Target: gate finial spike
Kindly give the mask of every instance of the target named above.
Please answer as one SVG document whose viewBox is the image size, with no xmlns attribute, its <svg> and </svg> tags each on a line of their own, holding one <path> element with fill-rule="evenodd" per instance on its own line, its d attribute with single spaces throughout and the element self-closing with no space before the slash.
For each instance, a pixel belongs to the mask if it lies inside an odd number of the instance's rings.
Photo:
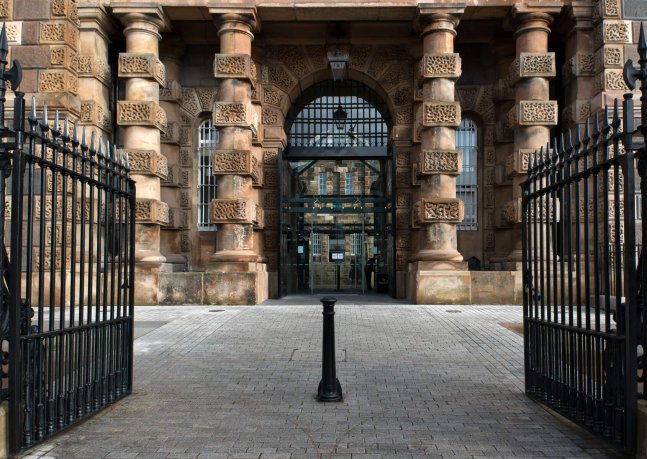
<svg viewBox="0 0 647 459">
<path fill-rule="evenodd" d="M 576 124 L 574 130 L 575 128 L 575 143 L 574 145 L 577 149 L 581 144 L 580 132 L 580 128 L 579 124 Z"/>
<path fill-rule="evenodd" d="M 6 24 L 3 20 L 2 30 L 1 28 L 0 35 L 0 61 L 6 63 L 6 57 L 8 53 L 8 44 L 6 30 Z"/>
<path fill-rule="evenodd" d="M 647 41 L 645 37 L 644 26 L 644 24 L 641 20 L 640 33 L 638 43 L 638 50 L 641 60 L 643 60 L 647 59 Z"/>
<path fill-rule="evenodd" d="M 30 118 L 35 121 L 37 120 L 36 105 L 36 95 L 32 96 L 32 101 L 31 105 Z"/>
<path fill-rule="evenodd" d="M 103 142 L 102 135 L 99 135 L 98 146 L 97 150 L 97 154 L 98 156 L 102 156 L 102 144 Z"/>
<path fill-rule="evenodd" d="M 567 155 L 570 157 L 572 152 L 573 147 L 572 136 L 572 129 L 568 129 L 566 139 L 566 140 Z"/>
<path fill-rule="evenodd" d="M 59 115 L 59 109 L 56 109 L 55 112 L 54 125 L 52 130 L 54 135 L 57 135 L 59 132 L 59 120 L 60 122 Z"/>
<path fill-rule="evenodd" d="M 78 143 L 79 139 L 78 138 L 78 120 L 76 120 L 74 121 L 73 130 L 73 136 L 72 140 L 74 143 Z"/>
<path fill-rule="evenodd" d="M 44 103 L 43 111 L 42 122 L 43 125 L 47 125 L 48 119 L 48 110 L 47 103 Z"/>
<path fill-rule="evenodd" d="M 604 110 L 604 117 L 602 121 L 603 125 L 603 129 L 608 128 L 609 126 L 608 117 L 609 119 L 609 110 L 607 105 L 605 105 Z"/>
<path fill-rule="evenodd" d="M 82 131 L 81 144 L 82 148 L 87 148 L 86 133 L 86 126 L 84 126 L 82 127 Z"/>
<path fill-rule="evenodd" d="M 94 154 L 95 146 L 95 131 L 93 130 L 91 131 L 90 140 L 90 144 L 89 148 L 90 150 L 90 154 L 92 155 Z"/>
<path fill-rule="evenodd" d="M 63 130 L 63 137 L 65 138 L 69 138 L 69 119 L 67 115 L 66 115 L 64 119 Z"/>
</svg>

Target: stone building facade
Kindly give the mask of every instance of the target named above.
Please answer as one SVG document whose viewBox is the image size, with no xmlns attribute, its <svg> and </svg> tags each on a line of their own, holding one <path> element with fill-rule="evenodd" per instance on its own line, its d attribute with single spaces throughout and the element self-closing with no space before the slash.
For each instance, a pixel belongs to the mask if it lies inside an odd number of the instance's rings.
<svg viewBox="0 0 647 459">
<path fill-rule="evenodd" d="M 1 0 L 0 15 L 6 23 L 13 59 L 19 59 L 25 69 L 21 90 L 65 114 L 105 138 L 110 138 L 127 153 L 137 185 L 136 303 L 141 304 L 254 304 L 291 292 L 289 285 L 300 268 L 290 268 L 292 257 L 313 272 L 315 235 L 301 227 L 292 241 L 287 236 L 295 187 L 288 189 L 290 161 L 332 161 L 322 189 L 303 198 L 302 214 L 321 205 L 341 235 L 343 261 L 327 260 L 343 270 L 345 288 L 358 283 L 346 280 L 354 264 L 376 263 L 372 283 L 381 273 L 391 295 L 418 303 L 517 303 L 521 301 L 521 183 L 534 150 L 547 145 L 554 134 L 583 121 L 625 91 L 621 65 L 635 54 L 639 20 L 647 16 L 646 0 L 583 0 L 531 2 L 421 2 L 416 0 L 349 2 L 313 2 L 293 0 L 194 1 L 189 3 L 94 0 Z M 360 85 L 371 93 L 387 128 L 385 149 L 363 150 L 358 142 L 318 151 L 315 139 L 308 145 L 314 153 L 299 158 L 289 136 L 302 108 L 315 99 L 303 97 L 312 88 L 318 88 L 320 98 L 341 96 L 340 109 Z M 359 161 L 382 171 L 383 226 L 375 224 L 375 198 L 350 185 Z M 355 203 L 374 217 L 360 217 L 373 228 L 343 232 L 354 218 L 336 218 Z"/>
</svg>

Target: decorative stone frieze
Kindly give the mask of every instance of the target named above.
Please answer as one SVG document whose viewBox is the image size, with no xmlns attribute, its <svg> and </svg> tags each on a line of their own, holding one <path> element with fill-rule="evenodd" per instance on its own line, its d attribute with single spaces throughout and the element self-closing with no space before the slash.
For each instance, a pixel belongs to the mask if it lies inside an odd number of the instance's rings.
<svg viewBox="0 0 647 459">
<path fill-rule="evenodd" d="M 66 70 L 46 70 L 42 71 L 39 71 L 38 86 L 39 92 L 68 92 L 76 95 L 78 91 L 78 79 L 76 75 Z"/>
<path fill-rule="evenodd" d="M 151 78 L 157 81 L 163 88 L 166 84 L 166 74 L 164 65 L 154 54 L 146 53 L 120 53 L 118 61 L 118 76 L 122 78 L 130 78 L 134 77 L 143 78 Z"/>
<path fill-rule="evenodd" d="M 135 218 L 137 223 L 148 223 L 166 225 L 169 223 L 169 207 L 166 203 L 153 199 L 148 199 L 138 198 L 135 207 Z"/>
<path fill-rule="evenodd" d="M 161 178 L 162 179 L 166 179 L 169 171 L 167 158 L 153 150 L 147 150 L 125 149 L 124 153 L 128 155 L 132 174 L 145 175 L 153 175 Z"/>
<path fill-rule="evenodd" d="M 419 175 L 434 175 L 438 174 L 453 175 L 459 175 L 462 170 L 462 159 L 460 151 L 456 150 L 423 150 L 420 155 Z"/>
<path fill-rule="evenodd" d="M 212 157 L 212 173 L 215 175 L 232 175 L 230 174 L 250 176 L 257 181 L 260 175 L 258 161 L 253 155 L 251 151 L 233 150 L 224 150 L 218 149 L 213 152 Z"/>
<path fill-rule="evenodd" d="M 41 44 L 67 44 L 71 46 L 75 49 L 77 49 L 79 36 L 78 30 L 70 22 L 66 21 L 56 22 L 51 21 L 49 22 L 40 22 L 40 31 L 39 35 Z"/>
<path fill-rule="evenodd" d="M 512 109 L 509 113 L 511 125 L 518 125 L 522 126 L 535 125 L 556 125 L 558 117 L 558 106 L 557 101 L 543 100 L 521 100 L 517 106 Z"/>
<path fill-rule="evenodd" d="M 213 199 L 210 205 L 210 212 L 211 222 L 216 223 L 244 223 L 253 224 L 257 222 L 257 205 L 253 200 L 245 199 Z"/>
<path fill-rule="evenodd" d="M 454 198 L 423 198 L 418 204 L 417 208 L 419 221 L 426 223 L 433 223 L 446 222 L 457 223 L 462 221 L 464 217 L 464 205 L 461 200 Z"/>
<path fill-rule="evenodd" d="M 422 84 L 422 80 L 428 78 L 435 78 L 440 77 L 445 78 L 458 79 L 461 74 L 461 59 L 458 53 L 444 53 L 442 54 L 425 54 L 420 61 L 419 66 L 419 74 L 420 78 L 419 83 Z"/>
<path fill-rule="evenodd" d="M 278 172 L 275 167 L 264 167 L 263 170 L 264 184 L 266 188 L 278 188 Z"/>
<path fill-rule="evenodd" d="M 595 82 L 595 92 L 612 91 L 629 91 L 624 81 L 622 70 L 607 69 L 597 75 Z"/>
<path fill-rule="evenodd" d="M 506 158 L 505 167 L 505 172 L 507 177 L 513 177 L 513 176 L 526 174 L 534 156 L 535 149 L 519 149 Z"/>
<path fill-rule="evenodd" d="M 255 123 L 256 112 L 250 103 L 238 102 L 215 102 L 213 113 L 213 122 L 215 126 L 224 127 L 228 126 L 249 127 Z"/>
<path fill-rule="evenodd" d="M 401 231 L 403 232 L 398 232 L 396 236 L 396 249 L 400 250 L 401 249 L 409 249 L 411 246 L 411 233 L 408 231 Z"/>
<path fill-rule="evenodd" d="M 73 66 L 80 77 L 90 77 L 95 78 L 102 82 L 105 85 L 109 85 L 111 81 L 111 72 L 110 67 L 107 62 L 102 60 L 98 57 L 90 54 L 77 54 L 75 57 Z"/>
<path fill-rule="evenodd" d="M 92 124 L 106 131 L 112 131 L 112 121 L 111 112 L 103 107 L 95 101 L 81 101 L 81 107 L 79 121 L 82 124 Z"/>
<path fill-rule="evenodd" d="M 234 78 L 248 80 L 254 87 L 256 83 L 256 67 L 249 55 L 237 54 L 216 54 L 214 60 L 214 78 Z"/>
<path fill-rule="evenodd" d="M 161 133 L 160 140 L 162 143 L 169 144 L 176 144 L 176 145 L 180 143 L 180 128 L 177 122 L 167 122 L 166 129 Z"/>
<path fill-rule="evenodd" d="M 520 79 L 525 78 L 536 77 L 553 78 L 556 74 L 555 53 L 551 52 L 543 53 L 530 53 L 522 52 L 515 60 L 512 64 L 509 79 L 510 84 L 513 85 Z"/>
<path fill-rule="evenodd" d="M 460 126 L 461 114 L 460 104 L 457 102 L 424 102 L 422 105 L 422 127 L 435 127 L 439 126 L 454 127 Z"/>
<path fill-rule="evenodd" d="M 167 118 L 165 112 L 158 103 L 151 101 L 117 101 L 117 123 L 121 126 L 130 126 L 139 125 L 156 127 L 163 132 L 167 130 Z"/>
</svg>

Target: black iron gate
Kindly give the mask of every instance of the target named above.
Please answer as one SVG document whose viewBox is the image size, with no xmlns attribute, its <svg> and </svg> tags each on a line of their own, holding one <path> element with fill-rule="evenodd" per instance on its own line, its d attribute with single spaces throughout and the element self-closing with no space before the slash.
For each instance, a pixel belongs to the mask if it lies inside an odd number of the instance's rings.
<svg viewBox="0 0 647 459">
<path fill-rule="evenodd" d="M 0 36 L 0 223 L 0 306 L 3 351 L 2 398 L 9 401 L 9 449 L 14 453 L 29 447 L 107 406 L 132 391 L 132 373 L 135 192 L 127 157 L 91 135 L 88 143 L 85 130 L 56 114 L 50 121 L 46 105 L 38 116 L 35 98 L 25 125 L 24 94 L 14 90 L 13 128 L 5 127 L 4 105 L 7 80 L 14 89 L 20 84 L 20 66 L 15 60 L 12 69 L 6 70 L 7 43 L 4 27 Z M 10 185 L 10 194 L 5 189 L 5 184 Z"/>
<path fill-rule="evenodd" d="M 631 94 L 625 95 L 621 118 L 617 100 L 611 114 L 607 108 L 599 121 L 598 116 L 553 142 L 553 146 L 536 152 L 530 160 L 528 179 L 523 185 L 523 235 L 525 375 L 526 393 L 629 452 L 635 450 L 637 397 L 647 397 L 645 389 L 645 350 L 647 339 L 643 294 L 647 281 L 644 252 L 647 235 L 643 223 L 647 210 L 647 112 L 647 43 L 641 26 L 638 70 L 630 60 L 625 67 L 625 82 L 633 90 L 637 79 L 641 81 L 641 120 L 637 130 L 634 125 L 634 106 Z"/>
</svg>

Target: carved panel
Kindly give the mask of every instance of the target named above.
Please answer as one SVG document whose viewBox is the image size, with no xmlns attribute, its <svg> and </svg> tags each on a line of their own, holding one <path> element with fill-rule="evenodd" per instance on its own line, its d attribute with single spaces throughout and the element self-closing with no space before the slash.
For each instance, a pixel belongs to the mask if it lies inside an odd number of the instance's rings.
<svg viewBox="0 0 647 459">
<path fill-rule="evenodd" d="M 396 188 L 408 188 L 411 184 L 411 172 L 409 168 L 397 168 L 396 173 Z"/>
<path fill-rule="evenodd" d="M 374 48 L 370 45 L 354 45 L 351 49 L 349 65 L 350 68 L 358 69 L 363 70 L 368 62 L 370 58 Z"/>
<path fill-rule="evenodd" d="M 422 175 L 433 175 L 438 174 L 457 175 L 461 173 L 462 169 L 462 160 L 460 151 L 454 150 L 422 150 L 420 157 L 419 173 Z"/>
<path fill-rule="evenodd" d="M 502 210 L 502 223 L 510 225 L 515 224 L 521 223 L 522 219 L 522 208 L 520 199 L 516 199 L 508 202 L 504 206 Z"/>
<path fill-rule="evenodd" d="M 396 155 L 396 166 L 399 167 L 408 167 L 410 164 L 410 152 L 405 150 L 406 151 L 398 151 Z"/>
<path fill-rule="evenodd" d="M 282 107 L 284 104 L 284 97 L 283 92 L 273 86 L 263 86 L 263 103 L 265 104 L 272 105 L 278 107 Z"/>
<path fill-rule="evenodd" d="M 123 154 L 127 155 L 129 160 L 132 174 L 149 175 L 154 175 L 164 179 L 167 177 L 168 171 L 168 165 L 166 157 L 152 150 L 144 150 L 126 149 Z"/>
<path fill-rule="evenodd" d="M 263 163 L 267 165 L 273 165 L 277 164 L 278 160 L 278 151 L 271 149 L 265 149 L 267 150 L 263 150 Z"/>
<path fill-rule="evenodd" d="M 214 126 L 250 126 L 252 123 L 252 113 L 253 109 L 250 103 L 236 102 L 217 102 L 214 104 L 213 119 Z"/>
<path fill-rule="evenodd" d="M 407 209 L 396 209 L 396 229 L 410 229 L 411 210 Z"/>
<path fill-rule="evenodd" d="M 132 77 L 145 78 L 150 78 L 154 79 L 162 86 L 166 86 L 166 74 L 164 65 L 154 54 L 148 53 L 120 53 L 118 61 L 118 76 L 124 78 Z"/>
<path fill-rule="evenodd" d="M 140 125 L 156 127 L 162 131 L 165 131 L 167 127 L 167 120 L 165 111 L 156 102 L 148 101 L 117 101 L 117 121 L 120 126 Z"/>
<path fill-rule="evenodd" d="M 620 0 L 600 0 L 598 4 L 599 11 L 599 15 L 604 18 L 609 17 L 620 18 L 621 13 Z"/>
<path fill-rule="evenodd" d="M 92 124 L 105 131 L 112 131 L 112 119 L 110 111 L 106 109 L 94 101 L 81 101 L 81 109 L 79 119 L 80 124 Z"/>
<path fill-rule="evenodd" d="M 624 56 L 624 47 L 621 45 L 605 45 L 596 52 L 595 59 L 595 72 L 598 73 L 607 68 L 615 68 L 622 69 L 625 61 Z"/>
<path fill-rule="evenodd" d="M 445 222 L 450 222 L 457 223 L 463 220 L 464 216 L 464 206 L 461 200 L 453 198 L 423 198 L 420 202 L 418 207 L 419 211 L 419 216 L 420 222 L 432 223 Z"/>
<path fill-rule="evenodd" d="M 308 65 L 308 60 L 299 46 L 288 45 L 272 46 L 266 52 L 266 59 L 278 61 L 284 64 L 287 69 L 298 78 L 301 79 L 310 74 L 311 71 Z"/>
<path fill-rule="evenodd" d="M 265 191 L 263 195 L 263 206 L 267 209 L 277 209 L 278 207 L 279 196 L 277 192 L 273 190 L 271 191 Z"/>
<path fill-rule="evenodd" d="M 182 96 L 180 104 L 181 108 L 191 115 L 196 116 L 201 110 L 200 103 L 197 97 L 196 89 L 192 88 L 182 88 Z"/>
<path fill-rule="evenodd" d="M 262 123 L 265 125 L 283 125 L 282 117 L 283 119 L 282 113 L 278 110 L 264 107 L 262 110 Z"/>
<path fill-rule="evenodd" d="M 169 205 L 159 200 L 138 198 L 135 205 L 136 221 L 139 223 L 150 223 L 164 225 L 168 224 L 170 219 L 169 212 Z"/>
<path fill-rule="evenodd" d="M 510 84 L 514 85 L 520 78 L 540 77 L 550 78 L 556 76 L 555 53 L 550 52 L 546 53 L 529 53 L 521 52 L 511 67 L 510 80 Z"/>
<path fill-rule="evenodd" d="M 92 77 L 97 79 L 105 85 L 109 85 L 111 81 L 111 72 L 109 64 L 98 57 L 90 54 L 79 54 L 75 56 L 73 68 L 74 67 L 80 77 Z"/>
<path fill-rule="evenodd" d="M 511 177 L 517 175 L 527 174 L 530 163 L 534 157 L 535 149 L 519 149 L 506 158 L 505 168 L 506 176 Z"/>
<path fill-rule="evenodd" d="M 444 54 L 425 54 L 422 58 L 419 64 L 419 71 L 421 79 L 430 78 L 437 78 L 437 77 L 457 79 L 461 74 L 461 60 L 458 53 L 446 53 Z"/>
<path fill-rule="evenodd" d="M 263 172 L 265 187 L 270 188 L 278 188 L 278 172 L 275 167 L 264 167 Z"/>
<path fill-rule="evenodd" d="M 211 111 L 213 108 L 213 103 L 217 93 L 217 90 L 214 88 L 196 88 L 195 91 L 202 110 L 205 111 Z"/>
<path fill-rule="evenodd" d="M 211 222 L 216 223 L 247 223 L 251 224 L 255 222 L 256 218 L 256 205 L 252 200 L 232 199 L 213 199 L 210 204 L 210 212 Z"/>
<path fill-rule="evenodd" d="M 442 126 L 457 127 L 460 125 L 461 115 L 460 105 L 456 102 L 424 102 L 423 107 L 422 126 L 427 127 Z"/>
<path fill-rule="evenodd" d="M 160 101 L 169 101 L 176 102 L 180 100 L 182 96 L 182 88 L 179 82 L 175 80 L 166 81 L 166 82 L 163 88 L 160 88 L 160 95 L 159 97 Z"/>
<path fill-rule="evenodd" d="M 627 91 L 628 89 L 624 81 L 622 70 L 606 69 L 597 76 L 595 83 L 595 93 L 606 91 Z"/>
<path fill-rule="evenodd" d="M 518 107 L 517 118 L 516 120 L 519 125 L 557 125 L 558 106 L 556 101 L 520 101 Z"/>
<path fill-rule="evenodd" d="M 73 25 L 68 22 L 40 22 L 40 43 L 45 44 L 67 44 L 71 46 L 75 49 L 77 49 L 79 36 L 78 31 Z"/>
<path fill-rule="evenodd" d="M 411 207 L 411 194 L 410 190 L 398 190 L 396 193 L 396 207 L 399 208 L 407 208 Z"/>
<path fill-rule="evenodd" d="M 18 45 L 22 43 L 22 21 L 14 21 L 5 23 L 5 28 L 8 44 L 14 45 Z"/>
<path fill-rule="evenodd" d="M 256 81 L 256 68 L 250 56 L 242 54 L 216 54 L 214 60 L 214 78 L 235 78 L 247 80 L 254 86 Z"/>
<path fill-rule="evenodd" d="M 265 66 L 264 70 L 267 74 L 267 83 L 272 84 L 286 93 L 290 93 L 291 89 L 296 85 L 296 80 L 280 65 L 273 65 L 269 66 Z"/>
<path fill-rule="evenodd" d="M 76 54 L 70 47 L 66 46 L 50 46 L 50 65 L 54 67 L 65 67 L 71 69 L 76 70 Z"/>
<path fill-rule="evenodd" d="M 168 122 L 167 125 L 166 130 L 162 132 L 160 139 L 161 143 L 172 144 L 179 144 L 179 127 L 178 123 L 174 122 Z"/>
<path fill-rule="evenodd" d="M 215 175 L 228 175 L 233 174 L 253 176 L 255 175 L 253 168 L 253 157 L 251 151 L 231 150 L 214 150 L 212 158 L 212 173 Z"/>
<path fill-rule="evenodd" d="M 38 87 L 39 92 L 69 92 L 76 95 L 78 91 L 78 78 L 70 72 L 66 70 L 47 70 L 39 72 Z"/>
<path fill-rule="evenodd" d="M 607 43 L 628 44 L 632 43 L 632 32 L 631 21 L 615 20 L 604 20 L 597 26 L 596 33 L 594 37 L 594 47 L 596 48 Z"/>
<path fill-rule="evenodd" d="M 491 166 L 495 164 L 496 160 L 496 155 L 495 148 L 491 147 L 485 147 L 484 149 L 485 165 L 487 166 Z"/>
<path fill-rule="evenodd" d="M 411 247 L 411 233 L 408 231 L 399 231 L 396 237 L 396 249 L 400 250 L 403 249 L 407 249 Z"/>
<path fill-rule="evenodd" d="M 7 19 L 11 17 L 12 11 L 13 1 L 7 0 L 0 0 L 0 18 Z"/>
</svg>

